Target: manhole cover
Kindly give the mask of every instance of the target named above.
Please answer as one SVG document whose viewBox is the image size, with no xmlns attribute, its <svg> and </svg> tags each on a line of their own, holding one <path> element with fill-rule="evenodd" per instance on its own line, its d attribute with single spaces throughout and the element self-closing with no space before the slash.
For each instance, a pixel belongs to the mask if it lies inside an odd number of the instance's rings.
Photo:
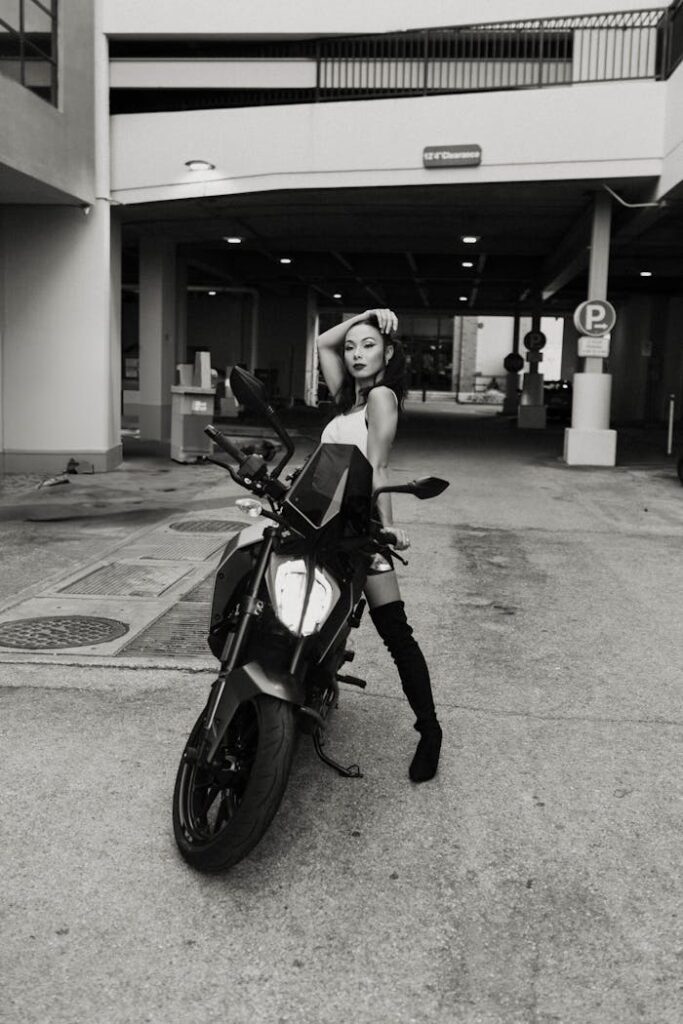
<svg viewBox="0 0 683 1024">
<path fill-rule="evenodd" d="M 34 650 L 55 649 L 87 646 L 110 642 L 124 636 L 129 630 L 128 625 L 117 620 L 87 616 L 67 615 L 21 619 L 15 621 L 0 623 L 0 646 L 19 649 Z"/>
<path fill-rule="evenodd" d="M 181 532 L 198 533 L 232 532 L 243 529 L 247 524 L 241 521 L 237 521 L 213 519 L 198 519 L 182 521 L 170 524 L 170 529 Z"/>
</svg>

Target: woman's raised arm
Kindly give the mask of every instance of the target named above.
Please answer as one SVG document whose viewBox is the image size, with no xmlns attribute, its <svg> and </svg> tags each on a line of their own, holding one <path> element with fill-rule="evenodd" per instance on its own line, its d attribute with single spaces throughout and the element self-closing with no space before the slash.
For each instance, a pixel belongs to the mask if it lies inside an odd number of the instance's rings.
<svg viewBox="0 0 683 1024">
<path fill-rule="evenodd" d="M 343 359 L 342 347 L 347 331 L 356 324 L 366 322 L 372 317 L 376 319 L 381 332 L 388 333 L 397 328 L 397 319 L 394 313 L 388 309 L 372 309 L 356 315 L 327 330 L 318 337 L 316 342 L 318 351 L 320 368 L 327 386 L 333 399 L 337 394 L 342 385 L 346 371 Z"/>
</svg>

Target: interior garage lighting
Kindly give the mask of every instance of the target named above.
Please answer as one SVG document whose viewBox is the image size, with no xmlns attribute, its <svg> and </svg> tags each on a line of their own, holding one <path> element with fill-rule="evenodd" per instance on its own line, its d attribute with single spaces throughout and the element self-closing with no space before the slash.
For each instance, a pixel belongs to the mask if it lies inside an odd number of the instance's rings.
<svg viewBox="0 0 683 1024">
<path fill-rule="evenodd" d="M 288 257 L 283 257 L 278 261 L 282 264 L 291 264 L 292 260 Z"/>
<path fill-rule="evenodd" d="M 464 268 L 473 268 L 474 264 L 470 261 L 463 261 L 460 265 Z"/>
<path fill-rule="evenodd" d="M 224 236 L 224 240 L 229 244 L 237 245 L 242 243 L 242 238 L 238 236 Z"/>
<path fill-rule="evenodd" d="M 461 295 L 458 299 L 462 302 L 464 302 L 468 301 L 468 297 L 466 296 Z"/>
<path fill-rule="evenodd" d="M 641 277 L 650 277 L 652 276 L 652 272 L 648 271 L 641 271 L 640 274 Z"/>
<path fill-rule="evenodd" d="M 205 160 L 195 159 L 185 161 L 185 166 L 192 171 L 211 170 L 215 169 L 215 165 Z"/>
<path fill-rule="evenodd" d="M 217 292 L 214 290 L 209 290 L 208 295 L 211 296 L 216 296 Z"/>
<path fill-rule="evenodd" d="M 342 294 L 340 293 L 334 293 L 333 296 L 333 298 L 338 300 L 342 298 Z"/>
<path fill-rule="evenodd" d="M 479 236 L 473 235 L 461 235 L 461 241 L 466 244 L 476 244 L 479 240 Z"/>
</svg>

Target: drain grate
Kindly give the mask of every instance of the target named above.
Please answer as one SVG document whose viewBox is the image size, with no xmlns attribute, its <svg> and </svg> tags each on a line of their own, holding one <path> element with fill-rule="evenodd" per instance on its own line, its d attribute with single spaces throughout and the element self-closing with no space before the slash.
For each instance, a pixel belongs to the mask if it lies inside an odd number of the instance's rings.
<svg viewBox="0 0 683 1024">
<path fill-rule="evenodd" d="M 215 581 L 215 572 L 212 572 L 208 577 L 196 585 L 181 598 L 181 602 L 188 603 L 199 603 L 206 602 L 210 603 L 212 601 Z"/>
<path fill-rule="evenodd" d="M 73 648 L 107 643 L 124 636 L 129 630 L 129 626 L 117 620 L 87 616 L 67 615 L 21 619 L 9 622 L 0 623 L 0 646 L 16 649 L 35 650 Z"/>
<path fill-rule="evenodd" d="M 178 532 L 197 533 L 211 533 L 236 532 L 244 528 L 246 524 L 242 521 L 238 521 L 214 519 L 197 519 L 195 520 L 186 520 L 170 524 L 170 529 Z"/>
<path fill-rule="evenodd" d="M 203 561 L 226 544 L 226 538 L 215 536 L 180 536 L 176 533 L 163 535 L 141 541 L 126 548 L 125 555 L 127 559 L 181 561 L 185 560 Z"/>
<path fill-rule="evenodd" d="M 189 573 L 190 568 L 138 565 L 131 565 L 123 563 L 111 563 L 94 570 L 77 580 L 59 589 L 59 593 L 85 595 L 143 597 L 157 597 Z"/>
<path fill-rule="evenodd" d="M 205 603 L 187 603 L 176 605 L 161 616 L 153 623 L 130 641 L 124 648 L 118 651 L 118 655 L 147 655 L 197 657 L 206 657 L 210 652 L 206 641 L 210 612 L 210 605 Z"/>
</svg>

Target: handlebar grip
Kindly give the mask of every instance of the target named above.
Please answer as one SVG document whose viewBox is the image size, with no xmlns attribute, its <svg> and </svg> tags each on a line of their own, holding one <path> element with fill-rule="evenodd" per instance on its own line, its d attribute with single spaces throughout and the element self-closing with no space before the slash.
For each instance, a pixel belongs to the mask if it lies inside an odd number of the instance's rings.
<svg viewBox="0 0 683 1024">
<path fill-rule="evenodd" d="M 204 431 L 207 436 L 212 439 L 217 446 L 241 463 L 245 461 L 247 457 L 245 453 L 227 437 L 219 431 L 212 425 L 208 425 Z"/>
</svg>

